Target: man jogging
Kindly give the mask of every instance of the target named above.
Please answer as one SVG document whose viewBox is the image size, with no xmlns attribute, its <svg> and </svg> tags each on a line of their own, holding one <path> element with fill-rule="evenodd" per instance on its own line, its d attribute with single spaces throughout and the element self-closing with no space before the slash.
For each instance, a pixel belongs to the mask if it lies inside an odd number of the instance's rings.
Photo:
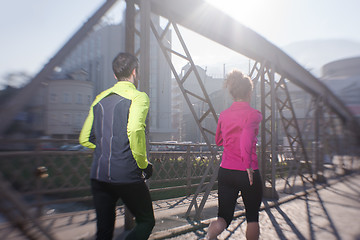
<svg viewBox="0 0 360 240">
<path fill-rule="evenodd" d="M 138 80 L 137 76 L 138 62 L 136 57 L 127 53 L 119 53 L 115 58 L 112 63 L 115 76 L 118 81 L 115 85 L 99 94 L 93 102 L 80 134 L 79 141 L 83 146 L 94 149 L 93 159 L 90 176 L 91 180 L 91 186 L 97 219 L 97 240 L 110 240 L 113 236 L 116 215 L 115 211 L 117 200 L 121 199 L 135 217 L 137 226 L 127 235 L 126 239 L 148 239 L 155 224 L 152 202 L 148 188 L 144 181 L 152 176 L 152 165 L 147 161 L 145 131 L 145 121 L 149 107 L 149 99 L 146 93 L 137 90 Z"/>
</svg>

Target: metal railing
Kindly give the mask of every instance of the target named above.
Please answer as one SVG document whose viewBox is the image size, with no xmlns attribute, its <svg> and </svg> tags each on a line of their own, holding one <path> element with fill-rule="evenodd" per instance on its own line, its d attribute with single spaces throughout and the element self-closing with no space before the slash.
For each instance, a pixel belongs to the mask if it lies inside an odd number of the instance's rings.
<svg viewBox="0 0 360 240">
<path fill-rule="evenodd" d="M 92 150 L 77 149 L 75 145 L 76 140 L 24 140 L 22 141 L 10 141 L 2 142 L 3 149 L 8 145 L 12 151 L 0 151 L 0 170 L 4 177 L 28 202 L 30 207 L 38 209 L 38 214 L 41 215 L 44 207 L 54 204 L 59 204 L 73 202 L 88 202 L 92 199 L 89 184 L 89 175 L 92 159 Z M 149 181 L 150 190 L 155 200 L 193 194 L 212 157 L 211 151 L 206 151 L 206 145 L 194 144 L 150 143 L 149 159 L 154 165 L 154 175 Z M 273 169 L 276 173 L 276 177 L 287 181 L 291 178 L 296 176 L 294 169 L 299 168 L 298 164 L 306 164 L 295 162 L 289 149 L 279 147 L 275 169 L 270 168 L 266 170 L 265 179 L 270 177 Z M 359 169 L 359 158 L 354 156 L 327 156 L 326 166 L 336 174 L 340 174 L 347 170 Z M 310 156 L 310 163 L 314 162 L 312 156 L 312 149 L 308 149 Z M 220 163 L 221 151 L 215 160 Z M 70 145 L 69 149 L 62 150 L 65 145 Z M 209 171 L 208 176 L 209 181 L 213 173 Z M 281 186 L 277 186 L 277 191 L 282 191 Z M 27 151 L 19 151 L 23 148 Z"/>
<path fill-rule="evenodd" d="M 0 170 L 4 177 L 11 185 L 16 190 L 27 200 L 29 207 L 37 209 L 38 215 L 42 215 L 49 206 L 56 204 L 63 204 L 73 202 L 81 202 L 92 207 L 92 205 L 88 203 L 91 199 L 89 174 L 92 161 L 92 150 L 88 150 L 79 148 L 75 145 L 76 140 L 28 140 L 24 141 L 10 141 L 2 142 L 2 150 L 0 153 Z M 154 200 L 185 196 L 192 194 L 203 176 L 206 168 L 212 156 L 210 152 L 205 149 L 207 145 L 193 144 L 150 143 L 149 161 L 154 165 L 154 172 L 152 177 L 149 181 L 150 191 Z M 3 151 L 8 145 L 11 151 Z M 213 172 L 208 172 L 209 180 Z M 220 161 L 220 156 L 217 156 L 217 161 Z"/>
<path fill-rule="evenodd" d="M 0 155 L 0 174 L 2 179 L 0 186 L 7 193 L 0 195 L 0 212 L 8 221 L 17 226 L 27 236 L 48 235 L 46 239 L 53 239 L 50 233 L 46 232 L 39 217 L 49 213 L 74 212 L 87 209 L 93 209 L 89 183 L 89 174 L 92 161 L 92 151 L 83 149 L 76 145 L 77 140 L 36 140 L 2 141 Z M 148 181 L 153 200 L 190 196 L 195 192 L 205 174 L 209 164 L 214 156 L 207 150 L 207 145 L 199 144 L 150 143 L 149 160 L 154 166 L 154 176 Z M 276 172 L 276 180 L 272 183 L 278 193 L 294 194 L 305 187 L 303 176 L 311 177 L 311 172 L 307 172 L 308 168 L 304 168 L 305 171 L 299 171 L 300 166 L 308 163 L 295 160 L 293 153 L 288 147 L 278 146 L 276 157 L 271 156 L 271 150 L 267 151 L 263 157 L 267 158 L 267 164 L 263 180 L 265 184 Z M 360 170 L 360 156 L 346 155 L 328 155 L 324 152 L 324 172 L 325 177 L 331 177 L 345 174 L 349 171 Z M 315 149 L 307 149 L 310 164 L 314 167 L 316 159 Z M 210 168 L 205 179 L 205 184 L 209 182 L 214 170 Z M 221 160 L 221 148 L 215 158 L 215 163 L 219 164 Z M 69 207 L 68 203 L 77 203 L 76 207 Z M 218 184 L 214 184 L 212 190 L 216 189 Z M 275 164 L 270 163 L 272 159 L 276 160 Z M 124 208 L 120 207 L 122 214 Z"/>
</svg>

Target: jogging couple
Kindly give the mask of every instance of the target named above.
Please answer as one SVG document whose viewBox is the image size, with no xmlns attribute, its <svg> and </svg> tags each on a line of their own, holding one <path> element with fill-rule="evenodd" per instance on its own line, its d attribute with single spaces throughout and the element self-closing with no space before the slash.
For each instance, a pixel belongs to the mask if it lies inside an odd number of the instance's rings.
<svg viewBox="0 0 360 240">
<path fill-rule="evenodd" d="M 138 61 L 136 57 L 128 53 L 119 53 L 113 61 L 112 65 L 117 84 L 99 94 L 93 102 L 80 134 L 79 141 L 83 146 L 94 149 L 90 176 L 91 180 L 91 186 L 97 219 L 96 240 L 112 240 L 116 216 L 115 211 L 117 201 L 121 199 L 125 205 L 135 217 L 136 224 L 126 237 L 126 239 L 148 239 L 155 225 L 155 221 L 150 193 L 145 181 L 152 176 L 153 168 L 147 157 L 146 149 L 145 122 L 149 107 L 149 99 L 146 93 L 137 90 L 138 82 Z M 258 213 L 262 197 L 262 185 L 259 173 L 256 152 L 256 138 L 262 117 L 260 112 L 250 107 L 250 100 L 253 86 L 250 78 L 239 71 L 235 70 L 228 74 L 225 84 L 233 98 L 234 102 L 231 106 L 220 114 L 216 134 L 216 144 L 224 147 L 218 178 L 218 219 L 210 224 L 205 239 L 216 239 L 221 232 L 228 227 L 233 217 L 235 206 L 240 191 L 245 205 L 247 224 L 246 239 L 258 239 L 259 235 Z"/>
</svg>

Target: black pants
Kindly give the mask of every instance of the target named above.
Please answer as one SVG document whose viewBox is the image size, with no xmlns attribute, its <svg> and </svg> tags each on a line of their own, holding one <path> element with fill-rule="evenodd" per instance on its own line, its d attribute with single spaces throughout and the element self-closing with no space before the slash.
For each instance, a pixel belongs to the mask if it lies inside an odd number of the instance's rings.
<svg viewBox="0 0 360 240">
<path fill-rule="evenodd" d="M 218 204 L 219 202 L 218 216 L 224 218 L 228 227 L 233 218 L 235 208 L 237 199 L 240 191 L 245 207 L 246 214 L 246 218 L 247 222 L 258 222 L 259 214 L 259 209 L 261 204 L 262 198 L 262 183 L 260 175 L 258 170 L 255 170 L 253 174 L 253 185 L 250 186 L 247 171 L 243 171 L 226 169 L 220 167 L 218 177 Z"/>
<path fill-rule="evenodd" d="M 120 197 L 124 203 L 135 217 L 136 225 L 134 229 L 127 235 L 126 239 L 142 240 L 148 238 L 155 224 L 155 220 L 153 210 L 150 194 L 148 188 L 144 182 L 128 184 L 115 184 L 102 182 L 92 179 L 91 184 L 94 203 L 96 211 L 97 221 L 97 229 L 96 240 L 111 240 L 113 236 L 116 215 L 115 214 L 116 203 Z"/>
</svg>

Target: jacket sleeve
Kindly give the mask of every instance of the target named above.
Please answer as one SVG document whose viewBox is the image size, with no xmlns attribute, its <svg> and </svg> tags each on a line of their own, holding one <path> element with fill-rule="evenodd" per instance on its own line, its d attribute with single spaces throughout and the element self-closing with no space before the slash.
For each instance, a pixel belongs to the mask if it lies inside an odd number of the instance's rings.
<svg viewBox="0 0 360 240">
<path fill-rule="evenodd" d="M 94 117 L 93 110 L 93 106 L 91 106 L 90 109 L 89 113 L 85 121 L 79 136 L 79 143 L 84 146 L 92 149 L 96 148 L 95 141 L 95 136 L 93 130 L 93 125 Z"/>
<path fill-rule="evenodd" d="M 222 146 L 223 144 L 223 139 L 221 129 L 222 115 L 220 114 L 218 121 L 217 127 L 216 131 L 215 140 L 217 146 Z"/>
<path fill-rule="evenodd" d="M 243 129 L 240 138 L 240 148 L 241 156 L 245 164 L 246 168 L 251 168 L 252 158 L 251 156 L 254 144 L 255 141 L 259 130 L 259 125 L 262 119 L 262 116 L 260 112 L 256 111 L 255 111 L 251 113 L 250 113 Z"/>
<path fill-rule="evenodd" d="M 127 131 L 128 136 L 131 150 L 134 158 L 136 160 L 137 164 L 140 169 L 145 169 L 148 165 L 146 149 L 145 122 L 149 107 L 149 99 L 146 93 L 142 92 L 138 92 L 140 93 L 133 99 L 130 107 L 129 112 Z"/>
</svg>

